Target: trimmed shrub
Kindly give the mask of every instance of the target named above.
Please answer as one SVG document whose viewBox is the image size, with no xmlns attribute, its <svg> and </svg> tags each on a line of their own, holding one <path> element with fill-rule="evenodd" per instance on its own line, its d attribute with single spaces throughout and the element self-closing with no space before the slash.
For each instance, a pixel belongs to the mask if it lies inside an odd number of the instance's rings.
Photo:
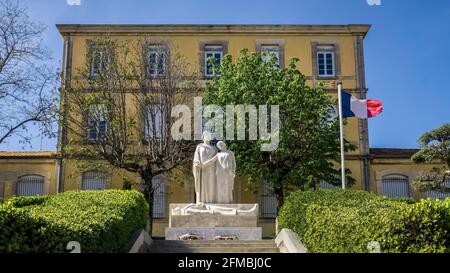
<svg viewBox="0 0 450 273">
<path fill-rule="evenodd" d="M 418 202 L 413 198 L 411 197 L 398 197 L 396 198 L 391 198 L 391 200 L 392 200 L 405 203 L 408 204 L 414 204 Z"/>
<path fill-rule="evenodd" d="M 107 191 L 71 191 L 48 197 L 25 197 L 13 198 L 0 207 L 0 252 L 66 252 L 66 246 L 69 241 L 76 241 L 80 243 L 82 252 L 122 252 L 127 250 L 129 239 L 135 231 L 146 227 L 148 216 L 148 207 L 142 194 L 136 191 L 105 190 Z"/>
<path fill-rule="evenodd" d="M 370 193 L 362 191 L 327 190 L 320 189 L 315 191 L 311 190 L 309 191 L 297 191 L 290 194 L 286 199 L 284 204 L 279 213 L 278 219 L 280 227 L 286 227 L 291 229 L 295 232 L 299 234 L 299 236 L 303 238 L 304 233 L 306 229 L 306 212 L 308 207 L 313 204 L 320 204 L 332 207 L 339 205 L 344 205 L 352 207 L 356 206 L 364 200 L 367 200 L 373 197 Z"/>
<path fill-rule="evenodd" d="M 14 197 L 9 199 L 4 203 L 6 203 L 13 206 L 14 207 L 18 208 L 35 205 L 39 205 L 43 204 L 47 199 L 48 201 L 49 196 L 27 196 L 23 197 Z"/>
<path fill-rule="evenodd" d="M 280 212 L 278 220 L 281 228 L 289 228 L 297 232 L 307 247 L 311 252 L 332 253 L 361 253 L 368 252 L 367 244 L 372 241 L 376 241 L 380 244 L 382 252 L 423 252 L 427 253 L 440 252 L 445 252 L 448 247 L 449 240 L 448 236 L 450 215 L 449 202 L 442 202 L 435 200 L 424 200 L 418 203 L 410 204 L 404 200 L 395 200 L 377 196 L 367 192 L 357 191 L 329 190 L 316 190 L 318 191 L 295 192 L 288 197 Z"/>
</svg>

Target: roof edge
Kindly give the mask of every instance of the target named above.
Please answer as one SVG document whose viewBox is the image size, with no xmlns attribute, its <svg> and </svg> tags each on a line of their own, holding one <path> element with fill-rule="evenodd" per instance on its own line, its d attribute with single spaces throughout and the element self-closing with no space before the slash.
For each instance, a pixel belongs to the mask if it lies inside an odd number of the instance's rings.
<svg viewBox="0 0 450 273">
<path fill-rule="evenodd" d="M 371 28 L 371 24 L 324 25 L 289 24 L 56 24 L 56 27 L 62 36 L 72 33 L 101 33 L 105 32 L 110 33 L 161 33 L 166 34 L 189 33 L 265 33 L 308 34 L 344 34 L 361 35 L 365 36 Z"/>
<path fill-rule="evenodd" d="M 370 154 L 375 158 L 410 158 L 416 153 L 421 150 L 420 149 L 414 148 L 370 148 Z"/>
<path fill-rule="evenodd" d="M 55 157 L 57 153 L 56 151 L 0 151 L 0 159 L 40 159 L 44 158 L 46 159 L 50 159 Z"/>
</svg>

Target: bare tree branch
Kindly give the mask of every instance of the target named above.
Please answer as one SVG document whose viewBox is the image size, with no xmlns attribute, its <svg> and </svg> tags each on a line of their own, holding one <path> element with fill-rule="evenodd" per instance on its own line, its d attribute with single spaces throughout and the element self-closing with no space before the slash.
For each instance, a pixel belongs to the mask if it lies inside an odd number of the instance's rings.
<svg viewBox="0 0 450 273">
<path fill-rule="evenodd" d="M 91 42 L 86 57 L 86 66 L 78 71 L 80 76 L 72 82 L 72 88 L 67 90 L 68 119 L 67 128 L 69 133 L 68 144 L 64 150 L 67 157 L 75 160 L 81 168 L 88 165 L 91 169 L 95 162 L 102 161 L 113 167 L 137 174 L 142 180 L 142 190 L 151 207 L 153 203 L 153 193 L 158 186 L 153 183 L 153 178 L 170 172 L 188 159 L 195 148 L 195 143 L 191 141 L 175 141 L 171 135 L 171 129 L 175 120 L 171 117 L 173 106 L 180 104 L 189 105 L 189 99 L 198 92 L 195 73 L 192 73 L 183 56 L 177 54 L 177 50 L 166 43 L 146 40 L 118 42 L 106 37 Z"/>
<path fill-rule="evenodd" d="M 51 58 L 48 50 L 42 46 L 41 37 L 46 28 L 41 24 L 33 22 L 28 17 L 26 9 L 8 0 L 0 0 L 0 108 L 2 112 L 0 116 L 0 144 L 4 143 L 9 138 L 14 136 L 20 138 L 25 143 L 30 140 L 27 131 L 29 125 L 33 124 L 39 126 L 41 133 L 51 137 L 55 135 L 54 125 L 56 120 L 57 106 L 57 101 L 54 93 L 57 85 L 57 73 L 52 72 L 45 63 Z"/>
</svg>

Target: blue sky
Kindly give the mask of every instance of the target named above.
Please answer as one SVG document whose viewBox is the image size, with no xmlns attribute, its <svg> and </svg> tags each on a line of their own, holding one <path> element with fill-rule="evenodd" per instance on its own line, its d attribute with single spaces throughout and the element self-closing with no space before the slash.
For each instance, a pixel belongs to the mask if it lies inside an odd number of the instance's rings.
<svg viewBox="0 0 450 273">
<path fill-rule="evenodd" d="M 381 6 L 369 6 L 366 0 L 284 0 L 274 1 L 260 0 L 256 1 L 242 0 L 213 1 L 201 0 L 62 0 L 20 0 L 21 5 L 27 6 L 31 18 L 46 24 L 48 28 L 43 38 L 45 43 L 53 52 L 55 68 L 60 65 L 62 53 L 62 40 L 54 25 L 59 23 L 173 23 L 235 24 L 242 23 L 269 24 L 344 24 L 359 23 L 372 24 L 372 28 L 365 41 L 366 75 L 370 98 L 382 100 L 384 104 L 384 114 L 369 121 L 370 139 L 370 147 L 417 147 L 417 138 L 424 132 L 437 127 L 446 122 L 450 122 L 450 89 L 449 85 L 450 73 L 450 0 L 425 1 L 421 0 L 381 0 Z M 32 140 L 32 147 L 22 145 L 15 139 L 10 139 L 8 143 L 0 145 L 0 150 L 51 150 L 55 149 L 56 140 L 42 139 L 37 137 Z M 80 5 L 69 5 L 68 2 L 80 2 Z"/>
</svg>

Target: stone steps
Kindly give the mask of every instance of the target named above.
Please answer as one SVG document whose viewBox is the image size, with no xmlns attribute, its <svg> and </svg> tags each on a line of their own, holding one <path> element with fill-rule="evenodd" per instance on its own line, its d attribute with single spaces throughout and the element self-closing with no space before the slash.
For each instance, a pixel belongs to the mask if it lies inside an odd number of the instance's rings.
<svg viewBox="0 0 450 273">
<path fill-rule="evenodd" d="M 160 241 L 155 240 L 148 251 L 150 253 L 279 253 L 279 250 L 273 240 L 245 241 L 201 241 L 203 240 L 195 241 L 172 241 L 168 240 Z"/>
</svg>

